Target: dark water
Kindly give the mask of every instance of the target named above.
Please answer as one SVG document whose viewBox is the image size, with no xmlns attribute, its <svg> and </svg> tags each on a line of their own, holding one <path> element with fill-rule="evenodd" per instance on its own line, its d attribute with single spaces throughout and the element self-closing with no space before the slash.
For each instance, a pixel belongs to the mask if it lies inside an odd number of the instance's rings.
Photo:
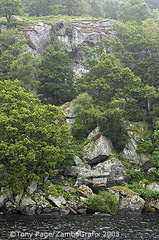
<svg viewBox="0 0 159 240">
<path fill-rule="evenodd" d="M 4 240 L 11 239 L 11 240 L 20 239 L 24 240 L 29 239 L 37 240 L 48 239 L 52 240 L 57 239 L 63 240 L 80 239 L 94 239 L 92 240 L 98 239 L 102 240 L 107 239 L 114 239 L 121 240 L 119 239 L 129 240 L 133 239 L 142 240 L 140 239 L 148 240 L 159 239 L 159 215 L 153 215 L 149 216 L 143 215 L 130 215 L 132 216 L 124 215 L 112 216 L 96 215 L 74 216 L 47 216 L 43 215 L 37 216 L 6 215 L 0 215 L 0 240 Z"/>
</svg>

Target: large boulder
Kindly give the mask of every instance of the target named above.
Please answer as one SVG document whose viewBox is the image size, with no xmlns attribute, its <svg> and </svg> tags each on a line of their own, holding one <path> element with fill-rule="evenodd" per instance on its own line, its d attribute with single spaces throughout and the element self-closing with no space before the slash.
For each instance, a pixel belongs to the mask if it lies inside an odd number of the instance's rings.
<svg viewBox="0 0 159 240">
<path fill-rule="evenodd" d="M 4 204 L 8 201 L 7 200 L 11 199 L 12 195 L 12 191 L 10 189 L 6 188 L 1 188 L 0 195 L 0 209 L 3 208 Z"/>
<path fill-rule="evenodd" d="M 146 185 L 146 188 L 149 190 L 159 192 L 159 184 L 154 182 L 155 183 L 153 183 Z"/>
<path fill-rule="evenodd" d="M 92 195 L 93 195 L 93 193 L 92 188 L 91 190 L 88 186 L 84 185 L 81 185 L 80 187 L 79 185 L 78 192 L 82 197 L 86 198 Z"/>
<path fill-rule="evenodd" d="M 84 155 L 83 159 L 87 160 L 90 165 L 96 165 L 96 164 L 106 160 L 111 156 L 113 155 L 113 149 L 111 141 L 104 136 L 103 136 L 98 135 L 96 140 L 95 138 L 83 148 Z"/>
<path fill-rule="evenodd" d="M 126 198 L 125 196 L 125 198 L 121 200 L 119 208 L 120 213 L 129 214 L 141 214 L 145 204 L 145 200 L 141 198 L 141 197 L 136 194 L 130 194 L 129 196 L 128 194 Z"/>
<path fill-rule="evenodd" d="M 21 213 L 25 215 L 34 215 L 36 212 L 36 206 L 37 208 L 36 203 L 33 199 L 32 201 L 32 198 L 28 196 L 23 196 L 25 197 L 22 197 L 19 210 L 20 210 Z"/>
<path fill-rule="evenodd" d="M 56 196 L 50 195 L 47 197 L 47 199 L 52 205 L 56 207 L 61 208 L 65 205 L 66 205 L 66 201 L 64 197 L 60 196 Z"/>
<path fill-rule="evenodd" d="M 27 190 L 26 190 L 29 195 L 32 195 L 37 189 L 37 182 L 33 181 L 30 185 L 31 186 L 28 186 Z"/>
<path fill-rule="evenodd" d="M 102 189 L 106 189 L 108 187 L 116 185 L 125 183 L 126 179 L 126 170 L 122 163 L 119 160 L 112 157 L 112 158 L 109 159 L 103 162 L 99 163 L 95 166 L 91 167 L 90 165 L 84 163 L 83 161 L 83 165 L 80 159 L 80 162 L 81 166 L 73 166 L 67 169 L 66 173 L 65 171 L 66 176 L 71 176 L 77 179 L 76 184 L 77 187 L 80 187 L 80 185 L 84 185 L 88 186 L 94 190 L 94 191 L 98 191 Z"/>
<path fill-rule="evenodd" d="M 0 209 L 3 207 L 5 203 L 8 199 L 8 197 L 6 193 L 1 193 L 0 198 Z"/>
<path fill-rule="evenodd" d="M 137 165 L 142 166 L 147 162 L 149 162 L 151 158 L 150 159 L 150 155 L 141 154 L 137 153 L 136 148 L 137 150 L 137 142 L 132 138 L 130 138 L 123 151 L 122 156 L 125 159 L 129 160 L 133 162 Z"/>
<path fill-rule="evenodd" d="M 119 160 L 114 158 L 111 158 L 108 160 L 98 164 L 94 167 L 93 166 L 93 171 L 99 174 L 98 175 L 96 175 L 96 179 L 95 177 L 92 179 L 97 181 L 97 180 L 99 176 L 102 178 L 103 178 L 107 179 L 105 187 L 108 187 L 124 183 L 126 179 L 126 169 L 123 165 Z M 99 180 L 95 185 L 94 183 L 94 187 L 98 187 L 99 185 Z"/>
<path fill-rule="evenodd" d="M 148 137 L 145 136 L 147 131 L 148 131 L 148 127 L 141 123 L 137 123 L 139 124 L 130 124 L 130 127 L 127 133 L 129 137 L 128 141 L 124 148 L 122 153 L 122 157 L 141 167 L 145 165 L 147 162 L 151 162 L 151 156 L 148 154 L 142 153 L 138 153 L 137 149 L 138 147 L 138 142 L 151 141 Z"/>
<path fill-rule="evenodd" d="M 159 199 L 152 199 L 149 203 L 150 206 L 154 208 L 159 212 Z"/>
</svg>

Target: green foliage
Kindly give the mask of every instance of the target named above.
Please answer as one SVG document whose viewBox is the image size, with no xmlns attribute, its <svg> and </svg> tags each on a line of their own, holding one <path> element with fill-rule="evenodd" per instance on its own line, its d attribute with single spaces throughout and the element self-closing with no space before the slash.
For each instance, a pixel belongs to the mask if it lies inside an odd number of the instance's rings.
<svg viewBox="0 0 159 240">
<path fill-rule="evenodd" d="M 133 190 L 133 191 L 137 193 L 146 200 L 152 199 L 153 198 L 157 196 L 159 196 L 159 193 L 157 191 L 153 191 L 148 189 L 145 187 L 144 187 L 137 183 L 133 183 L 132 185 L 129 185 L 129 188 Z"/>
<path fill-rule="evenodd" d="M 103 4 L 104 15 L 105 13 L 105 18 L 116 19 L 117 19 L 117 14 L 119 10 L 120 6 L 120 1 L 118 0 L 104 0 L 102 6 Z"/>
<path fill-rule="evenodd" d="M 5 17 L 8 23 L 8 25 L 11 21 L 13 17 L 13 15 L 21 14 L 22 12 L 22 5 L 21 0 L 0 0 L 0 16 L 1 16 Z"/>
<path fill-rule="evenodd" d="M 153 138 L 155 145 L 154 150 L 152 154 L 152 158 L 154 166 L 157 167 L 158 171 L 157 174 L 159 178 L 159 173 L 158 175 L 159 171 L 159 120 L 158 120 L 155 125 L 155 129 L 154 131 Z"/>
<path fill-rule="evenodd" d="M 6 50 L 8 50 L 12 45 L 13 47 L 15 43 L 19 43 L 24 44 L 25 42 L 24 37 L 22 33 L 16 29 L 2 29 L 0 33 L 0 53 L 1 53 Z"/>
<path fill-rule="evenodd" d="M 145 118 L 145 114 L 141 111 L 139 115 L 140 104 L 141 105 L 144 98 L 144 88 L 141 82 L 140 78 L 136 77 L 129 68 L 123 68 L 119 60 L 110 54 L 102 53 L 100 59 L 95 62 L 91 67 L 90 65 L 90 71 L 81 78 L 78 83 L 78 92 L 86 92 L 92 97 L 93 103 L 98 114 L 96 115 L 97 123 L 105 136 L 110 137 L 117 151 L 120 152 L 123 148 L 125 144 L 126 140 L 126 134 L 127 120 L 131 120 L 136 118 L 136 120 L 141 120 Z M 85 130 L 80 126 L 78 125 L 80 129 Z"/>
<path fill-rule="evenodd" d="M 55 15 L 59 13 L 59 9 L 60 5 L 59 1 L 55 0 L 46 0 L 48 1 L 44 0 L 23 0 L 23 1 L 25 5 L 25 11 L 31 16 L 44 16 L 48 15 L 55 14 Z"/>
<path fill-rule="evenodd" d="M 15 80 L 15 79 L 19 79 L 22 83 L 22 86 L 29 92 L 33 91 L 34 92 L 36 91 L 38 84 L 37 77 L 38 79 L 38 67 L 40 63 L 40 59 L 39 57 L 35 57 L 29 52 L 23 52 L 18 56 L 16 60 L 14 60 L 10 66 L 9 74 L 9 78 Z"/>
<path fill-rule="evenodd" d="M 68 129 L 65 123 L 65 116 L 59 111 L 57 107 L 49 105 L 42 105 L 39 100 L 32 95 L 25 92 L 23 88 L 21 88 L 18 81 L 8 81 L 0 82 L 0 100 L 1 104 L 0 121 L 0 159 L 1 171 L 0 175 L 1 181 L 1 186 L 9 186 L 16 193 L 23 190 L 34 180 L 43 181 L 46 177 L 50 179 L 61 169 L 72 163 L 73 153 L 70 143 L 71 137 Z"/>
<path fill-rule="evenodd" d="M 137 147 L 136 151 L 139 153 L 148 154 L 152 154 L 153 149 L 153 145 L 151 141 L 145 141 L 147 140 L 143 141 L 138 141 L 137 143 Z"/>
<path fill-rule="evenodd" d="M 87 137 L 87 136 L 91 130 L 92 130 L 96 127 L 97 123 L 97 111 L 93 104 L 93 99 L 86 93 L 82 93 L 84 94 L 81 94 L 73 101 L 74 105 L 74 112 L 76 116 L 76 118 L 72 131 L 74 136 L 80 139 L 83 138 Z"/>
<path fill-rule="evenodd" d="M 138 182 L 144 179 L 145 175 L 144 172 L 139 170 L 139 171 L 133 169 L 129 169 L 128 168 L 127 173 L 129 180 L 130 183 L 137 182 Z"/>
<path fill-rule="evenodd" d="M 92 196 L 88 197 L 87 202 L 88 205 L 92 211 L 101 212 L 105 213 L 116 214 L 118 209 L 118 202 L 116 198 L 116 196 L 104 191 L 102 191 L 98 193 L 100 194 L 96 194 Z"/>
<path fill-rule="evenodd" d="M 113 52 L 117 58 L 121 60 L 123 64 L 133 70 L 136 75 L 141 77 L 144 84 L 148 84 L 151 86 L 158 86 L 158 60 L 159 54 L 158 56 L 159 40 L 159 31 L 154 22 L 145 21 L 141 24 L 137 24 L 137 22 L 128 22 L 124 24 L 117 24 L 114 26 L 118 34 L 118 38 L 114 38 L 114 40 L 110 43 L 112 47 Z"/>
<path fill-rule="evenodd" d="M 151 14 L 150 8 L 148 6 L 145 2 L 145 0 L 127 0 L 123 2 L 122 2 L 120 6 L 120 9 L 118 13 L 118 19 L 121 20 L 126 21 L 133 20 L 131 21 L 135 20 L 139 22 L 140 22 L 148 18 L 150 18 Z"/>
<path fill-rule="evenodd" d="M 97 0 L 94 0 L 90 1 L 90 14 L 91 16 L 96 18 L 103 17 L 104 17 L 105 14 L 104 11 L 102 4 L 102 2 Z"/>
<path fill-rule="evenodd" d="M 99 126 L 102 133 L 107 137 L 111 139 L 114 147 L 117 152 L 118 152 L 122 151 L 126 143 L 126 136 L 127 124 L 124 117 L 124 112 L 119 108 L 111 108 L 113 109 L 108 109 L 104 112 L 99 115 L 98 118 L 98 126 Z"/>
<path fill-rule="evenodd" d="M 82 1 L 76 0 L 62 0 L 61 3 L 61 11 L 59 11 L 65 15 L 72 16 L 83 16 L 87 15 L 89 10 L 89 6 L 85 0 L 80 0 Z"/>
<path fill-rule="evenodd" d="M 10 68 L 16 58 L 21 54 L 22 50 L 25 46 L 26 40 L 25 42 L 23 34 L 16 29 L 5 29 L 1 31 L 0 36 L 0 53 L 1 51 L 0 58 L 0 80 L 5 80 L 9 78 Z"/>
<path fill-rule="evenodd" d="M 50 103 L 57 105 L 64 103 L 64 102 L 72 100 L 74 96 L 75 92 L 73 84 L 73 73 L 71 69 L 68 65 L 70 61 L 69 57 L 67 52 L 56 51 L 54 47 L 54 45 L 49 45 L 43 53 L 41 63 L 39 68 L 40 68 L 39 80 L 40 82 L 38 92 L 41 96 L 41 97 L 45 102 Z"/>
</svg>

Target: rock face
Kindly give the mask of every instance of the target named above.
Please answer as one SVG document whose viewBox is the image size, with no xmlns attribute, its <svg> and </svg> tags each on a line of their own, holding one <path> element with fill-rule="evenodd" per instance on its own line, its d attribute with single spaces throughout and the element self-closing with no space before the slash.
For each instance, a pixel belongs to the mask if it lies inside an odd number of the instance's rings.
<svg viewBox="0 0 159 240">
<path fill-rule="evenodd" d="M 155 183 L 151 183 L 151 184 L 146 185 L 146 188 L 149 190 L 159 192 L 159 184 Z"/>
<path fill-rule="evenodd" d="M 137 143 L 138 141 L 142 142 L 146 141 L 145 140 L 142 135 L 140 135 L 137 131 L 131 130 L 129 130 L 128 133 L 129 139 L 122 153 L 122 157 L 125 159 L 129 160 L 135 164 L 141 167 L 145 164 L 151 160 L 150 155 L 146 154 L 138 153 L 137 150 Z M 131 127 L 134 127 L 138 128 L 136 126 L 131 125 Z M 143 131 L 146 129 L 141 129 Z"/>
<path fill-rule="evenodd" d="M 78 45 L 82 43 L 87 43 L 87 44 L 92 46 L 93 45 L 98 41 L 106 37 L 110 39 L 112 39 L 116 34 L 114 30 L 113 29 L 113 24 L 118 21 L 112 20 L 96 20 L 92 21 L 86 20 L 73 20 L 71 25 L 70 23 L 70 25 L 67 23 L 63 22 L 59 22 L 53 26 L 54 32 L 58 35 L 61 40 L 65 42 L 70 50 L 77 48 Z"/>
<path fill-rule="evenodd" d="M 51 38 L 50 38 L 52 31 L 52 26 L 44 23 L 43 22 L 39 22 L 34 25 L 30 26 L 30 29 L 25 33 L 28 44 L 31 50 L 34 50 L 36 52 L 40 52 L 44 50 L 50 41 Z"/>
<path fill-rule="evenodd" d="M 113 156 L 114 152 L 111 141 L 105 137 L 101 135 L 101 134 L 98 128 L 97 128 L 91 132 L 88 137 L 88 141 L 90 141 L 83 149 L 84 155 L 83 159 L 76 158 L 75 163 L 76 165 L 68 169 L 64 175 L 73 177 L 77 179 L 76 186 L 85 185 L 91 188 L 94 192 L 98 192 L 99 190 L 103 190 L 111 186 L 120 184 L 125 183 L 126 177 L 126 170 L 122 163 L 117 159 Z"/>
<path fill-rule="evenodd" d="M 83 149 L 84 155 L 84 159 L 87 160 L 90 165 L 94 165 L 100 162 L 104 161 L 109 158 L 109 157 L 113 155 L 113 149 L 111 141 L 105 137 L 100 135 L 96 137 L 98 138 L 91 141 L 91 142 L 86 145 Z M 89 140 L 89 137 L 88 138 Z"/>
<path fill-rule="evenodd" d="M 137 195 L 128 195 L 127 197 L 123 199 L 120 203 L 120 213 L 131 214 L 141 214 L 142 211 L 144 207 L 145 203 L 144 199 L 143 199 Z"/>
<path fill-rule="evenodd" d="M 34 193 L 37 189 L 37 182 L 33 181 L 29 187 L 28 187 L 26 191 L 29 193 L 27 194 L 31 194 L 30 195 Z"/>
<path fill-rule="evenodd" d="M 100 39 L 107 38 L 112 39 L 116 34 L 113 28 L 113 24 L 118 21 L 112 20 L 94 20 L 90 21 L 86 20 L 76 20 L 76 19 L 71 22 L 62 21 L 58 22 L 53 25 L 51 25 L 41 22 L 35 24 L 30 26 L 28 30 L 25 31 L 26 38 L 28 42 L 29 48 L 28 50 L 32 50 L 37 53 L 43 51 L 50 41 L 51 33 L 55 33 L 61 41 L 62 41 L 66 44 L 68 52 L 69 52 L 72 59 L 72 63 L 71 66 L 77 76 L 79 76 L 86 72 L 85 68 L 79 63 L 85 59 L 84 52 L 77 47 L 81 44 L 85 43 L 90 46 L 95 45 L 97 41 L 102 40 Z"/>
</svg>

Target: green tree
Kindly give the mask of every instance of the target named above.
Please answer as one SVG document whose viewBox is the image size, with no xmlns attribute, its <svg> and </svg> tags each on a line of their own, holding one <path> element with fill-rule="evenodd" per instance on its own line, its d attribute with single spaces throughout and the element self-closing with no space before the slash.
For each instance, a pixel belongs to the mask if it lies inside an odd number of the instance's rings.
<svg viewBox="0 0 159 240">
<path fill-rule="evenodd" d="M 25 7 L 25 11 L 31 16 L 44 16 L 53 14 L 55 15 L 59 13 L 60 3 L 58 0 L 27 0 L 23 0 Z"/>
<path fill-rule="evenodd" d="M 101 131 L 106 137 L 110 138 L 113 144 L 114 148 L 117 152 L 121 152 L 123 149 L 126 143 L 127 137 L 127 126 L 128 126 L 127 122 L 125 118 L 126 112 L 122 109 L 115 107 L 117 108 L 107 108 L 106 111 L 101 113 L 98 117 L 98 126 L 99 126 Z"/>
<path fill-rule="evenodd" d="M 76 116 L 76 119 L 72 129 L 73 133 L 73 135 L 77 138 L 85 138 L 90 132 L 92 130 L 97 126 L 97 119 L 98 111 L 95 107 L 93 103 L 93 99 L 86 93 L 82 93 L 84 94 L 80 94 L 77 98 L 73 100 L 74 106 L 74 112 Z"/>
<path fill-rule="evenodd" d="M 16 29 L 2 29 L 0 33 L 0 53 L 1 53 L 6 50 L 7 50 L 13 45 L 16 43 L 20 43 L 22 45 L 26 43 L 26 39 L 25 41 L 24 36 L 22 33 L 23 32 L 21 32 Z"/>
<path fill-rule="evenodd" d="M 39 74 L 40 85 L 38 91 L 44 101 L 55 104 L 56 105 L 61 104 L 67 101 L 69 101 L 73 99 L 75 93 L 73 83 L 73 72 L 69 66 L 70 60 L 67 52 L 56 51 L 54 46 L 50 44 L 43 53 L 40 68 L 40 76 Z"/>
<path fill-rule="evenodd" d="M 66 125 L 64 116 L 57 107 L 50 105 L 42 105 L 39 100 L 32 95 L 25 92 L 18 81 L 8 81 L 0 81 L 0 101 L 1 105 L 0 118 L 0 182 L 1 186 L 7 186 L 13 190 L 15 194 L 26 189 L 29 184 L 34 180 L 42 183 L 46 179 L 51 180 L 59 170 L 63 169 L 72 162 L 73 152 L 70 147 L 71 139 L 69 131 Z"/>
<path fill-rule="evenodd" d="M 105 15 L 104 10 L 102 4 L 102 2 L 96 0 L 92 0 L 88 2 L 90 2 L 91 9 L 90 7 L 90 14 L 92 17 L 96 17 L 96 18 L 100 17 L 104 17 Z"/>
<path fill-rule="evenodd" d="M 119 10 L 120 2 L 119 0 L 104 0 L 103 3 L 103 8 L 105 15 L 106 18 L 115 19 L 117 19 L 117 14 Z"/>
<path fill-rule="evenodd" d="M 38 84 L 38 80 L 37 82 L 38 76 L 38 67 L 40 63 L 40 61 L 39 57 L 35 57 L 29 52 L 23 52 L 18 56 L 16 60 L 14 60 L 10 66 L 9 72 L 9 76 L 11 80 L 12 78 L 13 80 L 18 79 L 22 82 L 23 87 L 28 91 L 30 92 L 33 91 L 35 92 L 37 88 Z"/>
<path fill-rule="evenodd" d="M 133 98 L 138 98 L 140 93 L 139 94 L 139 89 L 142 88 L 141 80 L 139 78 L 135 77 L 131 70 L 127 68 L 123 68 L 121 62 L 117 59 L 111 54 L 102 53 L 102 54 L 99 60 L 91 67 L 90 72 L 86 73 L 84 77 L 79 80 L 79 91 L 82 92 L 86 91 L 93 98 L 95 103 L 100 106 L 104 106 L 109 102 L 111 101 L 113 97 L 128 99 Z"/>
<path fill-rule="evenodd" d="M 0 15 L 6 18 L 8 24 L 10 23 L 13 17 L 13 15 L 21 14 L 22 12 L 23 7 L 22 6 L 21 0 L 0 0 Z"/>
<path fill-rule="evenodd" d="M 82 16 L 87 15 L 89 10 L 89 5 L 85 2 L 87 1 L 81 0 L 82 1 L 76 0 L 61 0 L 61 13 L 64 14 L 68 15 L 69 16 Z"/>
<path fill-rule="evenodd" d="M 145 0 L 125 0 L 127 1 L 122 1 L 120 5 L 120 9 L 118 13 L 118 18 L 119 20 L 123 20 L 125 22 L 130 21 L 128 20 L 140 22 L 146 19 L 151 17 L 151 12 L 149 7 L 145 2 Z"/>
<path fill-rule="evenodd" d="M 9 75 L 10 67 L 13 62 L 18 56 L 22 51 L 22 49 L 24 49 L 26 42 L 24 38 L 23 34 L 16 29 L 3 29 L 0 33 L 0 73 L 0 80 L 3 80 L 8 79 Z"/>
<path fill-rule="evenodd" d="M 159 56 L 158 52 L 159 44 L 159 33 L 157 25 L 153 21 L 149 21 L 145 20 L 140 26 L 135 22 L 128 22 L 124 24 L 119 24 L 115 25 L 115 28 L 118 33 L 118 38 L 116 38 L 110 43 L 112 50 L 116 57 L 120 59 L 124 66 L 128 66 L 132 70 L 133 70 L 135 74 L 141 77 L 144 84 L 155 85 L 157 88 L 159 84 L 158 79 L 158 60 Z"/>
</svg>

